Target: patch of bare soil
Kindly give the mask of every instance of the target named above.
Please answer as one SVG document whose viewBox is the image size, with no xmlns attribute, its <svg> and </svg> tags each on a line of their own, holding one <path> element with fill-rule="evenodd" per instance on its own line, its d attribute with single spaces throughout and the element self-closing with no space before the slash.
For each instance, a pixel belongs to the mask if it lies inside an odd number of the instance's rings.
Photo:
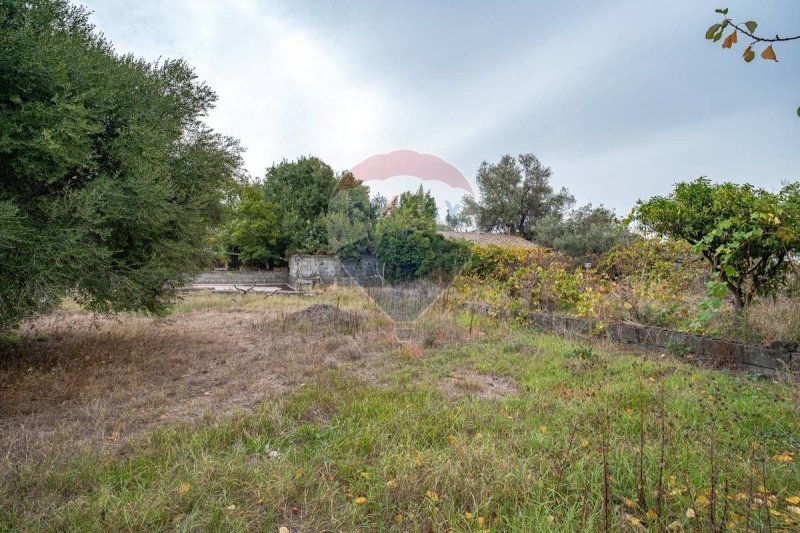
<svg viewBox="0 0 800 533">
<path fill-rule="evenodd" d="M 458 369 L 442 381 L 441 385 L 449 396 L 456 398 L 467 396 L 473 396 L 488 399 L 498 399 L 516 395 L 520 392 L 519 385 L 511 378 L 482 373 L 467 369 Z"/>
<path fill-rule="evenodd" d="M 234 312 L 202 311 L 167 319 L 127 316 L 99 319 L 87 314 L 61 311 L 37 320 L 22 330 L 21 358 L 0 371 L 0 447 L 8 455 L 44 453 L 46 442 L 63 442 L 71 445 L 99 443 L 111 448 L 160 424 L 180 422 L 191 423 L 208 414 L 223 415 L 240 409 L 251 410 L 265 401 L 279 401 L 282 395 L 304 385 L 320 373 L 334 368 L 352 375 L 354 380 L 381 384 L 384 366 L 393 364 L 383 350 L 375 332 L 345 333 L 283 330 L 275 320 L 267 320 L 263 312 L 238 310 Z M 313 305 L 294 314 L 297 320 L 312 321 L 331 315 L 331 306 Z M 6 463 L 0 455 L 0 470 Z"/>
<path fill-rule="evenodd" d="M 313 304 L 306 308 L 287 315 L 286 320 L 293 324 L 333 325 L 340 324 L 362 324 L 365 320 L 364 314 L 357 311 L 341 310 L 330 304 L 321 303 L 319 304 Z"/>
</svg>

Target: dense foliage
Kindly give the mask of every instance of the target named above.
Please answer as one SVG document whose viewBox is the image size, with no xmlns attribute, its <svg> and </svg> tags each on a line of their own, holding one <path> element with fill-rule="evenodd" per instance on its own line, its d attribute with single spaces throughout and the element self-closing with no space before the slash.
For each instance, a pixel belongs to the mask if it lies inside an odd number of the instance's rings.
<svg viewBox="0 0 800 533">
<path fill-rule="evenodd" d="M 624 227 L 613 211 L 602 206 L 594 208 L 590 203 L 571 212 L 565 216 L 558 212 L 553 213 L 539 221 L 532 229 L 532 240 L 538 244 L 562 251 L 573 257 L 580 257 L 605 253 L 621 242 L 631 237 L 630 233 Z"/>
<path fill-rule="evenodd" d="M 436 232 L 437 207 L 432 196 L 421 188 L 416 193 L 407 192 L 402 194 L 396 207 L 385 217 L 378 222 L 376 229 L 377 245 L 376 249 L 378 258 L 383 268 L 385 278 L 390 281 L 408 281 L 422 277 L 431 277 L 448 278 L 457 274 L 469 254 L 469 247 L 464 242 L 447 240 Z"/>
<path fill-rule="evenodd" d="M 161 310 L 204 257 L 206 229 L 221 218 L 223 192 L 231 185 L 241 162 L 237 143 L 210 130 L 200 120 L 214 104 L 215 95 L 182 60 L 153 63 L 119 54 L 90 26 L 86 11 L 61 0 L 4 0 L 0 5 L 0 249 L 0 329 L 11 326 L 23 318 L 48 309 L 70 292 L 92 310 Z"/>
<path fill-rule="evenodd" d="M 732 294 L 734 304 L 739 310 L 749 304 L 756 295 L 772 296 L 786 280 L 791 255 L 800 252 L 800 183 L 788 184 L 776 194 L 747 184 L 741 185 L 731 183 L 713 184 L 707 178 L 700 178 L 692 182 L 677 184 L 671 195 L 638 202 L 632 217 L 647 231 L 687 242 L 709 262 L 713 272 Z"/>
</svg>

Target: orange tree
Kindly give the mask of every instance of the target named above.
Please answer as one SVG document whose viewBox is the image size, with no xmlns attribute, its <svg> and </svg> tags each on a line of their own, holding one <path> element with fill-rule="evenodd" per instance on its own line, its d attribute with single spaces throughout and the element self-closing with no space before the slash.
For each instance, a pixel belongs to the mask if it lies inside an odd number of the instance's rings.
<svg viewBox="0 0 800 533">
<path fill-rule="evenodd" d="M 731 183 L 713 184 L 706 178 L 701 177 L 695 181 L 677 184 L 671 195 L 654 197 L 646 201 L 639 201 L 631 216 L 644 229 L 659 235 L 686 241 L 709 262 L 713 272 L 732 294 L 735 309 L 744 309 L 756 295 L 770 296 L 785 282 L 791 256 L 800 252 L 800 183 L 788 184 L 775 194 L 748 184 L 740 185 Z"/>
</svg>

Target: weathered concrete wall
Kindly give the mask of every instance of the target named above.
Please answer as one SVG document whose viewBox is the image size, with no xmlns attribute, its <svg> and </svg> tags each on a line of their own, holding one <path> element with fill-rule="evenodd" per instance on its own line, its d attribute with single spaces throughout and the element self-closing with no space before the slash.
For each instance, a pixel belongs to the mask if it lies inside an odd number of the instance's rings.
<svg viewBox="0 0 800 533">
<path fill-rule="evenodd" d="M 280 285 L 289 283 L 289 271 L 208 271 L 200 274 L 193 282 L 194 285 L 236 285 L 240 286 L 263 285 Z"/>
<path fill-rule="evenodd" d="M 362 256 L 358 259 L 341 261 L 338 256 L 324 255 L 296 255 L 289 258 L 289 276 L 292 281 L 300 279 L 309 279 L 313 280 L 320 279 L 326 283 L 335 283 L 345 285 L 353 283 L 367 283 L 379 279 L 377 259 L 373 256 Z"/>
<path fill-rule="evenodd" d="M 778 343 L 770 347 L 746 344 L 734 341 L 680 332 L 662 328 L 617 322 L 603 322 L 602 328 L 597 320 L 575 317 L 532 312 L 524 314 L 527 321 L 544 330 L 559 333 L 570 332 L 603 336 L 615 341 L 654 348 L 661 348 L 675 352 L 681 350 L 697 359 L 714 365 L 729 367 L 771 375 L 781 371 L 800 373 L 800 346 L 794 342 Z M 492 305 L 480 302 L 469 302 L 466 307 L 477 314 L 488 314 L 492 312 Z"/>
<path fill-rule="evenodd" d="M 536 313 L 529 313 L 525 316 L 530 322 L 545 330 L 556 331 L 571 331 L 584 334 L 592 333 L 605 336 L 615 341 L 673 350 L 682 349 L 696 357 L 715 365 L 738 368 L 744 370 L 772 374 L 778 371 L 800 371 L 800 355 L 797 343 L 787 343 L 775 348 L 745 344 L 739 342 L 674 331 L 661 328 L 614 322 L 605 324 L 601 328 L 596 320 L 558 315 Z"/>
</svg>

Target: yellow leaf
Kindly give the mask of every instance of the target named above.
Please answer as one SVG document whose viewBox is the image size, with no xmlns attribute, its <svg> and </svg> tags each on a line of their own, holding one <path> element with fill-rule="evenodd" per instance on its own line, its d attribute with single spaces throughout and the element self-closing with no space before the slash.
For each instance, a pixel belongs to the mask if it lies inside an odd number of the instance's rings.
<svg viewBox="0 0 800 533">
<path fill-rule="evenodd" d="M 439 500 L 439 496 L 435 491 L 429 490 L 426 493 L 426 495 L 430 500 L 434 502 L 438 502 Z"/>
<path fill-rule="evenodd" d="M 790 497 L 785 498 L 786 502 L 794 505 L 796 504 L 800 504 L 800 497 L 798 496 L 792 496 Z"/>
<path fill-rule="evenodd" d="M 457 437 L 456 437 L 453 435 L 449 435 L 448 438 L 449 443 L 451 444 L 455 444 L 457 441 Z"/>
<path fill-rule="evenodd" d="M 540 425 L 540 429 L 539 427 L 541 433 L 547 433 L 548 429 L 549 428 L 545 425 Z"/>
<path fill-rule="evenodd" d="M 656 380 L 654 377 L 650 377 L 649 376 L 648 381 L 653 382 L 657 381 Z"/>
<path fill-rule="evenodd" d="M 589 445 L 589 441 L 587 440 L 583 440 L 581 445 L 583 449 L 584 448 L 587 448 Z"/>
<path fill-rule="evenodd" d="M 723 43 L 722 48 L 731 48 L 733 44 L 737 42 L 737 33 L 738 32 L 734 31 L 725 39 Z"/>
<path fill-rule="evenodd" d="M 236 509 L 236 505 L 234 504 L 230 504 L 224 509 L 228 510 L 232 510 L 231 511 Z"/>
<path fill-rule="evenodd" d="M 685 515 L 687 519 L 692 519 L 696 517 L 696 514 L 694 509 L 692 508 L 688 508 L 685 514 Z"/>
<path fill-rule="evenodd" d="M 546 518 L 546 521 L 550 524 L 554 523 L 555 519 L 554 516 L 550 515 L 549 514 Z"/>
<path fill-rule="evenodd" d="M 779 511 L 772 509 L 770 509 L 770 513 L 774 516 L 781 516 L 781 513 Z"/>
<path fill-rule="evenodd" d="M 738 493 L 735 495 L 735 499 L 741 501 L 749 500 L 748 499 L 748 495 L 744 493 Z"/>
<path fill-rule="evenodd" d="M 474 440 L 478 440 L 482 439 L 482 434 L 480 433 L 478 433 L 473 436 Z"/>
<path fill-rule="evenodd" d="M 799 516 L 800 516 L 800 507 L 794 506 L 788 506 L 787 509 L 790 512 Z"/>
<path fill-rule="evenodd" d="M 633 502 L 631 499 L 627 498 L 625 498 L 624 501 L 625 506 L 629 508 L 630 508 L 633 506 Z"/>
<path fill-rule="evenodd" d="M 280 526 L 279 530 L 277 531 L 280 533 L 291 533 L 289 528 L 285 526 Z"/>
<path fill-rule="evenodd" d="M 629 523 L 635 526 L 637 526 L 641 525 L 641 521 L 637 518 L 633 516 L 629 515 L 628 515 L 627 519 Z"/>
<path fill-rule="evenodd" d="M 649 509 L 646 514 L 647 518 L 651 520 L 654 520 L 658 518 L 658 516 L 657 512 L 653 509 Z"/>
<path fill-rule="evenodd" d="M 400 523 L 403 521 L 403 516 L 402 514 L 398 514 L 394 516 L 394 518 L 395 522 Z"/>
<path fill-rule="evenodd" d="M 777 62 L 777 58 L 773 48 L 770 44 L 761 54 L 762 59 L 768 60 L 772 60 Z"/>
<path fill-rule="evenodd" d="M 190 484 L 184 482 L 179 485 L 178 490 L 179 493 L 185 493 L 189 492 L 190 488 Z"/>
<path fill-rule="evenodd" d="M 467 520 L 471 520 L 473 517 L 473 513 L 469 512 L 465 512 L 464 515 Z"/>
<path fill-rule="evenodd" d="M 393 489 L 397 487 L 398 486 L 398 482 L 395 480 L 390 480 L 386 482 L 386 487 L 389 489 Z"/>
<path fill-rule="evenodd" d="M 185 514 L 178 514 L 172 518 L 172 524 L 177 524 L 181 522 L 185 518 Z"/>
<path fill-rule="evenodd" d="M 702 506 L 710 504 L 708 498 L 704 495 L 701 494 L 696 497 L 695 502 L 696 504 Z"/>
<path fill-rule="evenodd" d="M 365 479 L 369 479 L 370 475 L 368 472 L 364 471 L 360 473 L 361 478 Z"/>
<path fill-rule="evenodd" d="M 485 524 L 485 519 L 483 516 L 479 516 L 477 520 L 480 527 L 483 527 Z"/>
<path fill-rule="evenodd" d="M 356 498 L 355 498 L 354 502 L 359 505 L 361 505 L 365 504 L 367 500 L 366 497 L 361 496 Z"/>
</svg>

